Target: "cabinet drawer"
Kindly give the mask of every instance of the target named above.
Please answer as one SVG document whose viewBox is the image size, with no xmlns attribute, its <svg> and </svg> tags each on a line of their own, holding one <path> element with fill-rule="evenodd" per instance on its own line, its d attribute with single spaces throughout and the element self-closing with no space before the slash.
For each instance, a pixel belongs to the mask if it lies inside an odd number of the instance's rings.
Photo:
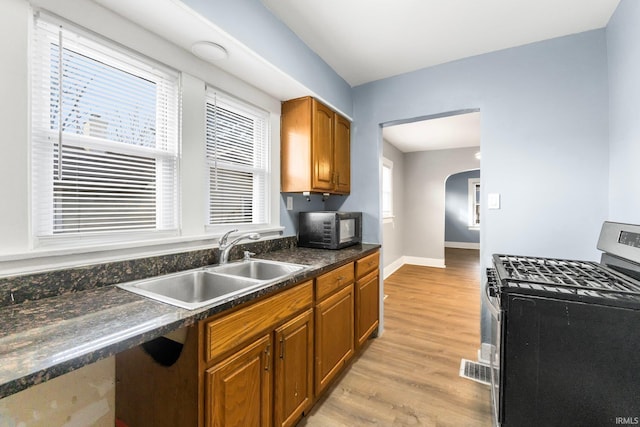
<svg viewBox="0 0 640 427">
<path fill-rule="evenodd" d="M 288 318 L 304 309 L 312 306 L 313 298 L 312 280 L 299 285 L 223 317 L 208 322 L 204 325 L 205 343 L 205 360 L 208 362 L 237 347 L 248 340 L 274 327 Z"/>
<path fill-rule="evenodd" d="M 356 265 L 355 269 L 356 273 L 356 278 L 359 279 L 368 273 L 378 268 L 379 264 L 379 252 L 374 252 L 376 253 L 371 254 L 356 261 L 355 265 Z"/>
<path fill-rule="evenodd" d="M 335 291 L 354 281 L 354 266 L 352 262 L 322 275 L 316 278 L 316 299 L 320 300 Z"/>
</svg>

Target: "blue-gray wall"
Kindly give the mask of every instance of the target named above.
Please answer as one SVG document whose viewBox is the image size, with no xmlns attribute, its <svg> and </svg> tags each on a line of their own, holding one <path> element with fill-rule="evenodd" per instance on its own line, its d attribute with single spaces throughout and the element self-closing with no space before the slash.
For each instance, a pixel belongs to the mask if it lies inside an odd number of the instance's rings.
<svg viewBox="0 0 640 427">
<path fill-rule="evenodd" d="M 606 29 L 609 73 L 609 116 L 610 170 L 609 197 L 610 219 L 614 221 L 634 223 L 640 223 L 640 71 L 640 2 L 636 0 L 622 0 Z"/>
<path fill-rule="evenodd" d="M 281 193 L 280 204 L 280 221 L 282 226 L 284 226 L 283 236 L 296 236 L 298 229 L 298 212 L 333 210 L 338 210 L 325 206 L 329 200 L 324 200 L 321 194 L 312 194 L 308 197 L 298 193 Z M 292 210 L 290 211 L 286 209 L 286 201 L 287 197 L 292 197 Z M 346 196 L 330 196 L 330 198 L 343 198 Z"/>
<path fill-rule="evenodd" d="M 605 31 L 597 30 L 474 57 L 374 82 L 354 88 L 354 125 L 352 131 L 352 154 L 359 162 L 352 162 L 352 195 L 342 206 L 348 211 L 353 203 L 369 213 L 365 241 L 379 241 L 379 187 L 371 184 L 379 180 L 379 155 L 381 148 L 380 123 L 477 107 L 481 110 L 482 178 L 483 201 L 488 193 L 501 193 L 501 210 L 482 210 L 481 247 L 484 265 L 492 252 L 502 252 L 593 259 L 597 257 L 596 244 L 601 222 L 607 218 L 608 170 L 608 104 Z"/>
<path fill-rule="evenodd" d="M 352 129 L 352 156 L 359 161 L 352 163 L 352 194 L 343 205 L 345 211 L 356 205 L 365 212 L 364 237 L 366 241 L 380 242 L 380 226 L 379 164 L 382 142 L 379 124 L 398 120 L 472 108 L 481 110 L 482 180 L 482 201 L 488 193 L 500 193 L 501 210 L 482 209 L 481 242 L 482 266 L 489 266 L 491 254 L 496 252 L 587 259 L 597 259 L 596 243 L 600 227 L 608 214 L 608 119 L 607 56 L 604 30 L 596 30 L 465 59 L 370 83 L 354 88 L 354 125 Z M 482 336 L 485 342 L 489 332 L 487 311 L 483 309 Z"/>
<path fill-rule="evenodd" d="M 445 242 L 470 243 L 480 243 L 480 234 L 478 229 L 469 229 L 469 179 L 475 179 L 480 178 L 480 170 L 472 170 L 451 175 L 447 180 L 445 184 Z"/>
</svg>

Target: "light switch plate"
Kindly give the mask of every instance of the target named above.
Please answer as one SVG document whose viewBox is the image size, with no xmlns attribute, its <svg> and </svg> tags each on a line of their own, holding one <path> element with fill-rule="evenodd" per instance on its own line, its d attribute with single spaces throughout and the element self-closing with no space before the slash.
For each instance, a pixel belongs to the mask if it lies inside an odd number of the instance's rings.
<svg viewBox="0 0 640 427">
<path fill-rule="evenodd" d="M 286 199 L 286 209 L 289 211 L 293 210 L 293 200 L 292 196 L 287 196 Z"/>
<path fill-rule="evenodd" d="M 498 193 L 489 193 L 487 199 L 487 209 L 500 209 L 500 194 Z"/>
</svg>

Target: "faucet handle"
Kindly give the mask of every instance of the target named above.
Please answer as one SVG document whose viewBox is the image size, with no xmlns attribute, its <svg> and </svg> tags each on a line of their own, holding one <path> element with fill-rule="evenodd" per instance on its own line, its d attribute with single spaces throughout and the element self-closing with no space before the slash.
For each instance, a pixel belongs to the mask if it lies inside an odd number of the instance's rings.
<svg viewBox="0 0 640 427">
<path fill-rule="evenodd" d="M 230 234 L 231 234 L 238 231 L 238 229 L 233 229 L 231 230 L 226 232 L 219 240 L 219 245 L 222 246 L 227 244 L 227 240 Z"/>
<path fill-rule="evenodd" d="M 247 261 L 251 259 L 251 256 L 253 256 L 257 254 L 249 251 L 244 251 L 244 260 Z"/>
</svg>

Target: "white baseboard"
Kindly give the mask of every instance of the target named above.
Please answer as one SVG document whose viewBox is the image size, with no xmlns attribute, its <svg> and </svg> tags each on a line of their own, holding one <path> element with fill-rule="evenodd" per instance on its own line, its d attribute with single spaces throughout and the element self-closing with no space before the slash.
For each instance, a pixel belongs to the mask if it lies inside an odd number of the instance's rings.
<svg viewBox="0 0 640 427">
<path fill-rule="evenodd" d="M 392 274 L 405 264 L 404 259 L 405 258 L 401 256 L 383 269 L 383 278 L 386 279 Z"/>
<path fill-rule="evenodd" d="M 440 259 L 428 258 L 408 256 L 404 256 L 404 263 L 409 264 L 423 266 L 441 268 L 445 268 L 445 259 Z"/>
<path fill-rule="evenodd" d="M 448 248 L 469 249 L 475 249 L 479 250 L 480 248 L 480 244 L 478 243 L 462 242 L 445 242 L 445 247 Z"/>
<path fill-rule="evenodd" d="M 416 265 L 430 267 L 441 268 L 445 268 L 445 264 L 444 259 L 425 258 L 421 257 L 406 256 L 402 256 L 387 266 L 383 270 L 383 275 L 385 280 L 387 278 L 405 264 Z"/>
</svg>

